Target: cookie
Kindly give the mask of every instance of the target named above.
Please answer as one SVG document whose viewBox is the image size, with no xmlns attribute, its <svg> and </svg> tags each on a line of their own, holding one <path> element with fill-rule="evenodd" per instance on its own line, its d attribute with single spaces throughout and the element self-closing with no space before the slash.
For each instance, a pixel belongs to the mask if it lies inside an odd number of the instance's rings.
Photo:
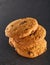
<svg viewBox="0 0 50 65">
<path fill-rule="evenodd" d="M 40 25 L 39 24 L 37 29 L 33 34 L 33 30 L 32 33 L 30 35 L 23 38 L 17 38 L 16 35 L 14 39 L 17 44 L 18 42 L 18 46 L 19 44 L 20 46 L 25 48 L 28 47 L 32 47 L 34 45 L 31 43 L 35 42 L 34 43 L 39 41 L 45 38 L 46 34 L 46 31 L 44 27 Z"/>
<path fill-rule="evenodd" d="M 43 38 L 43 40 L 40 41 L 36 42 L 33 41 L 31 45 L 29 47 L 29 45 L 24 47 L 24 45 L 21 46 L 21 45 L 16 42 L 15 41 L 13 38 L 9 38 L 9 42 L 10 40 L 9 44 L 12 46 L 13 44 L 13 47 L 16 47 L 14 48 L 19 47 L 21 49 L 27 50 L 31 50 L 30 49 L 39 45 L 41 45 L 38 43 L 42 43 L 43 45 L 43 41 L 44 40 L 45 43 L 45 40 Z"/>
<path fill-rule="evenodd" d="M 16 20 L 12 22 L 6 27 L 5 31 L 5 35 L 8 37 L 14 37 L 15 36 L 19 38 L 22 38 L 29 35 L 32 31 L 33 29 L 33 32 L 37 29 L 38 25 L 38 23 L 36 19 L 29 17 L 25 18 L 24 18 Z"/>
<path fill-rule="evenodd" d="M 16 52 L 20 55 L 28 58 L 34 58 L 44 53 L 47 49 L 47 44 L 46 40 L 43 39 L 43 40 L 37 43 L 33 43 L 36 44 L 31 48 L 29 50 L 27 49 L 28 50 L 23 49 L 22 50 L 20 46 L 20 49 L 16 44 L 15 48 Z"/>
</svg>

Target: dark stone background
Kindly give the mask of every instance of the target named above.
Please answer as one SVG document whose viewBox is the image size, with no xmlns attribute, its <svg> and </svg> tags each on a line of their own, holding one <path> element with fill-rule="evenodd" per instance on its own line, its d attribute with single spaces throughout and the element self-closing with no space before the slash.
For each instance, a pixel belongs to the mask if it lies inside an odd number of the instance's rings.
<svg viewBox="0 0 50 65">
<path fill-rule="evenodd" d="M 0 65 L 50 65 L 50 11 L 49 13 L 50 9 L 50 0 L 0 0 Z M 47 52 L 38 57 L 34 59 L 28 59 L 20 56 L 15 52 L 13 48 L 12 49 L 8 43 L 8 39 L 5 37 L 4 32 L 5 28 L 7 25 L 9 23 L 14 20 L 22 17 L 26 17 L 27 16 L 35 17 L 39 22 L 39 24 L 43 25 L 46 29 L 47 30 L 47 34 L 46 38 L 48 42 L 48 48 Z"/>
</svg>

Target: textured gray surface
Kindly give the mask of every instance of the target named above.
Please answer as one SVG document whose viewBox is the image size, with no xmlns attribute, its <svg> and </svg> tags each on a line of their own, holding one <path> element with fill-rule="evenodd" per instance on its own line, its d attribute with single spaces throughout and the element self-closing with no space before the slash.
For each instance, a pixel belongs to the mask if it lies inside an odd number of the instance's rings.
<svg viewBox="0 0 50 65">
<path fill-rule="evenodd" d="M 50 1 L 48 0 L 0 0 L 0 65 L 50 65 L 50 11 L 49 13 L 50 7 Z M 8 39 L 5 37 L 4 32 L 6 25 L 13 20 L 23 17 L 27 17 L 25 16 L 29 16 L 37 18 L 40 24 L 44 26 L 47 30 L 47 37 L 46 38 L 48 42 L 48 48 L 47 52 L 40 56 L 34 59 L 28 59 L 20 56 L 15 52 L 13 48 L 10 47 L 8 43 Z"/>
</svg>

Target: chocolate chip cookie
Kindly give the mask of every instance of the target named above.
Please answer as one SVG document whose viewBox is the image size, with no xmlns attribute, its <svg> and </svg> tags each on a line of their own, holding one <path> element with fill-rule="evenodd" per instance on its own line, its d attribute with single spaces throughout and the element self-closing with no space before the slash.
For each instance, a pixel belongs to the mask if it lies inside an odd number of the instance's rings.
<svg viewBox="0 0 50 65">
<path fill-rule="evenodd" d="M 19 55 L 30 58 L 33 58 L 38 56 L 45 52 L 47 49 L 47 41 L 44 39 L 38 42 L 32 44 L 34 45 L 32 47 L 28 47 L 30 48 L 25 50 L 23 46 L 21 49 L 21 46 L 20 48 L 18 44 L 17 46 L 17 43 L 12 39 L 13 40 L 10 39 L 12 43 L 13 44 L 16 51 Z"/>
<path fill-rule="evenodd" d="M 37 29 L 38 25 L 38 23 L 36 19 L 35 18 L 27 17 L 28 18 L 24 18 L 16 20 L 7 25 L 6 29 L 5 30 L 5 35 L 8 37 L 12 37 L 17 36 L 18 38 L 22 38 L 29 35 L 32 31 L 33 29 L 33 32 Z"/>
</svg>

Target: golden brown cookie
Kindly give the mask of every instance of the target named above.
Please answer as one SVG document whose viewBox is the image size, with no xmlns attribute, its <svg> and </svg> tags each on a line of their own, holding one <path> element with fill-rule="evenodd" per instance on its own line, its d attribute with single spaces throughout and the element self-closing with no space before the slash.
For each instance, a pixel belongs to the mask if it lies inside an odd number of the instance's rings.
<svg viewBox="0 0 50 65">
<path fill-rule="evenodd" d="M 8 37 L 12 37 L 16 36 L 20 38 L 22 38 L 29 35 L 32 31 L 33 29 L 33 32 L 37 29 L 38 25 L 38 23 L 36 19 L 29 17 L 25 18 L 24 18 L 16 20 L 12 22 L 6 27 L 5 31 L 5 35 Z"/>
<path fill-rule="evenodd" d="M 39 25 L 36 31 L 33 33 L 33 30 L 32 33 L 30 35 L 23 38 L 17 38 L 16 35 L 14 39 L 16 43 L 17 43 L 22 47 L 23 45 L 24 48 L 28 47 L 32 47 L 34 45 L 31 43 L 36 42 L 37 42 L 45 38 L 46 34 L 46 31 L 44 27 L 40 25 Z"/>
<path fill-rule="evenodd" d="M 47 44 L 46 40 L 42 39 L 44 40 L 38 41 L 40 42 L 33 43 L 31 44 L 35 44 L 33 46 L 28 49 L 25 50 L 23 46 L 22 49 L 20 46 L 19 48 L 19 44 L 18 46 L 17 43 L 11 40 L 12 44 L 14 44 L 14 47 L 17 53 L 22 56 L 30 58 L 33 58 L 38 56 L 45 52 L 47 49 Z"/>
</svg>

